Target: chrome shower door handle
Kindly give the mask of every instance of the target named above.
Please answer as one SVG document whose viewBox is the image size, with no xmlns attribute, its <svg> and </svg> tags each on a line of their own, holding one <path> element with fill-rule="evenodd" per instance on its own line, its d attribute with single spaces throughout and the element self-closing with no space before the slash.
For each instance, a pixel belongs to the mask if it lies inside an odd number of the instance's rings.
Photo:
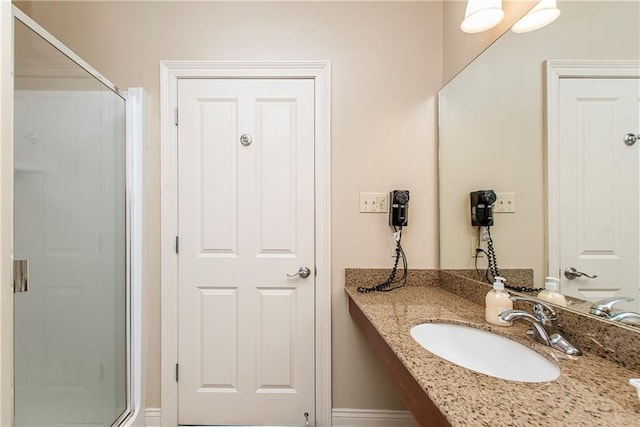
<svg viewBox="0 0 640 427">
<path fill-rule="evenodd" d="M 590 279 L 594 279 L 598 277 L 597 275 L 590 275 L 579 271 L 573 267 L 569 267 L 565 269 L 564 274 L 567 279 L 572 280 L 578 277 L 586 277 Z"/>
<path fill-rule="evenodd" d="M 28 292 L 29 277 L 29 273 L 28 260 L 24 259 L 25 260 L 13 260 L 13 285 L 14 293 L 24 292 Z"/>
<path fill-rule="evenodd" d="M 287 274 L 287 277 L 292 278 L 298 276 L 302 278 L 306 278 L 310 276 L 311 272 L 309 268 L 304 266 L 301 266 L 297 272 L 293 274 Z"/>
</svg>

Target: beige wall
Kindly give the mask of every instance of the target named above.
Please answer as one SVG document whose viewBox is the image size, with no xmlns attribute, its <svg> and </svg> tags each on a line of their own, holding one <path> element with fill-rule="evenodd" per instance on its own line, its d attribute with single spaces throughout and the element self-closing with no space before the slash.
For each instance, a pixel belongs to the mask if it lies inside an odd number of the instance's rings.
<svg viewBox="0 0 640 427">
<path fill-rule="evenodd" d="M 499 266 L 513 268 L 535 268 L 535 285 L 542 286 L 546 271 L 545 237 L 546 199 L 545 193 L 544 82 L 544 60 L 552 59 L 640 59 L 640 5 L 636 2 L 585 2 L 559 2 L 562 14 L 556 22 L 540 30 L 525 34 L 507 33 L 495 43 L 442 90 L 440 100 L 440 225 L 440 240 L 441 268 L 473 268 L 470 238 L 476 233 L 469 223 L 469 191 L 491 188 L 499 192 L 516 192 L 516 214 L 495 214 L 495 225 L 492 229 Z M 479 264 L 485 269 L 485 260 Z"/>
<path fill-rule="evenodd" d="M 537 2 L 532 0 L 514 0 L 502 2 L 505 16 L 502 22 L 494 28 L 481 33 L 468 34 L 460 31 L 460 25 L 463 21 L 467 2 L 463 0 L 445 0 L 443 8 L 443 82 L 447 82 L 459 72 L 485 49 L 489 46 L 507 30 Z"/>
<path fill-rule="evenodd" d="M 411 221 L 405 235 L 409 266 L 413 268 L 436 268 L 438 264 L 437 199 L 436 98 L 442 80 L 442 2 L 309 3 L 111 2 L 35 2 L 24 5 L 27 13 L 94 67 L 121 87 L 142 86 L 150 92 L 149 148 L 147 189 L 149 201 L 148 231 L 149 267 L 148 271 L 147 318 L 149 327 L 148 356 L 147 406 L 160 406 L 160 250 L 159 61 L 164 60 L 330 60 L 332 64 L 332 173 L 333 403 L 333 407 L 402 409 L 402 405 L 393 387 L 350 318 L 343 288 L 344 267 L 391 267 L 390 231 L 384 215 L 358 213 L 358 191 L 384 192 L 397 188 L 411 189 Z"/>
</svg>

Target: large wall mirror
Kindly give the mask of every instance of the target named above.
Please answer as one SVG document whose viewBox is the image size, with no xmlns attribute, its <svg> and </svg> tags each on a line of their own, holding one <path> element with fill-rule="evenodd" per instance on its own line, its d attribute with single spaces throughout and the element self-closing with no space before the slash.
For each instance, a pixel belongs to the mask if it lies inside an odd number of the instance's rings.
<svg viewBox="0 0 640 427">
<path fill-rule="evenodd" d="M 624 143 L 625 133 L 640 134 L 640 81 L 637 77 L 640 59 L 640 5 L 637 1 L 558 1 L 562 14 L 553 24 L 534 32 L 519 34 L 508 31 L 441 89 L 439 114 L 440 244 L 441 268 L 485 271 L 488 259 L 472 257 L 479 230 L 470 223 L 469 192 L 490 189 L 498 193 L 512 193 L 515 213 L 494 213 L 494 225 L 490 229 L 498 266 L 502 269 L 532 269 L 533 275 L 525 285 L 540 288 L 548 275 L 561 278 L 561 292 L 579 299 L 570 299 L 575 307 L 584 306 L 588 312 L 592 302 L 614 297 L 629 297 L 633 301 L 620 301 L 615 308 L 640 312 L 639 174 L 640 144 Z M 569 266 L 598 278 L 582 276 L 570 279 L 563 274 Z M 486 245 L 486 235 L 480 234 L 481 245 Z"/>
</svg>

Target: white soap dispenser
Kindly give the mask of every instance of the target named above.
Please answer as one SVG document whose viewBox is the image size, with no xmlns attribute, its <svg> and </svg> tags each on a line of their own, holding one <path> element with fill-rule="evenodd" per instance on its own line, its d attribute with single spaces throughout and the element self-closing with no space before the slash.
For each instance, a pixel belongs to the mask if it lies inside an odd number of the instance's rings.
<svg viewBox="0 0 640 427">
<path fill-rule="evenodd" d="M 486 321 L 493 324 L 501 326 L 511 326 L 512 323 L 503 320 L 498 316 L 504 312 L 513 309 L 513 303 L 509 297 L 509 295 L 504 289 L 504 278 L 495 275 L 494 280 L 493 289 L 487 293 L 485 300 L 485 306 L 486 304 L 485 313 Z"/>
<path fill-rule="evenodd" d="M 566 307 L 567 303 L 566 299 L 563 295 L 558 292 L 560 280 L 556 278 L 552 277 L 546 277 L 545 288 L 536 296 L 540 299 L 560 306 Z"/>
</svg>

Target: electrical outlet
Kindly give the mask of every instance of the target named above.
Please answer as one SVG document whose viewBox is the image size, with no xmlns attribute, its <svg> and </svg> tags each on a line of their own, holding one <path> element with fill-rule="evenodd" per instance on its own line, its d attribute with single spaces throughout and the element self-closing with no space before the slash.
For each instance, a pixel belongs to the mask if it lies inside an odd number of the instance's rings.
<svg viewBox="0 0 640 427">
<path fill-rule="evenodd" d="M 471 237 L 471 258 L 484 258 L 484 253 L 482 252 L 478 252 L 477 253 L 476 248 L 480 247 L 481 249 L 485 249 L 481 247 L 483 246 L 478 246 L 478 238 L 478 236 Z"/>
<path fill-rule="evenodd" d="M 386 193 L 366 193 L 363 192 L 359 193 L 360 199 L 360 213 L 384 213 L 388 212 L 388 200 L 387 202 L 388 194 Z"/>
<path fill-rule="evenodd" d="M 485 253 L 476 251 L 477 248 L 481 249 L 486 252 L 488 251 L 488 243 L 490 239 L 489 234 L 487 230 L 483 230 L 479 236 L 471 236 L 471 258 L 485 258 Z"/>
<path fill-rule="evenodd" d="M 511 192 L 509 193 L 496 193 L 497 199 L 493 206 L 493 213 L 516 213 L 515 202 L 515 193 Z"/>
<path fill-rule="evenodd" d="M 393 258 L 397 257 L 396 256 L 396 249 L 397 245 L 396 240 L 394 235 L 392 233 L 390 243 L 391 243 L 391 247 L 390 256 Z"/>
<path fill-rule="evenodd" d="M 489 249 L 487 245 L 488 239 L 489 238 L 484 234 L 480 240 L 480 245 L 478 245 L 478 236 L 473 236 L 471 239 L 471 258 L 479 258 L 481 259 L 485 257 L 484 252 L 480 252 L 476 251 L 476 248 L 479 248 L 486 252 Z"/>
</svg>

